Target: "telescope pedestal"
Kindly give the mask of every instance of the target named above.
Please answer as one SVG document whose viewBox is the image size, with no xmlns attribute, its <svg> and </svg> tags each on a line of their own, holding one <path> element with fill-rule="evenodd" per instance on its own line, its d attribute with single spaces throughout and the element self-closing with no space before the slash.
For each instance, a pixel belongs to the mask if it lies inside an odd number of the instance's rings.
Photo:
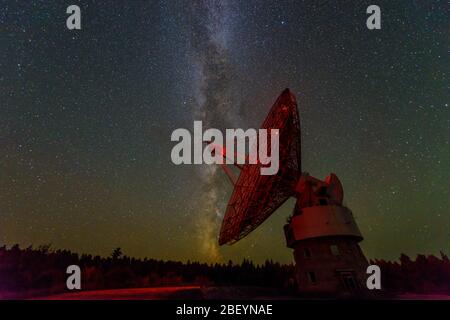
<svg viewBox="0 0 450 320">
<path fill-rule="evenodd" d="M 334 297 L 357 296 L 361 294 L 366 285 L 366 270 L 368 262 L 358 244 L 363 238 L 349 209 L 338 205 L 325 205 L 302 208 L 295 214 L 284 228 L 287 246 L 294 249 L 294 256 L 296 264 L 296 275 L 299 292 L 310 296 L 330 296 Z"/>
</svg>

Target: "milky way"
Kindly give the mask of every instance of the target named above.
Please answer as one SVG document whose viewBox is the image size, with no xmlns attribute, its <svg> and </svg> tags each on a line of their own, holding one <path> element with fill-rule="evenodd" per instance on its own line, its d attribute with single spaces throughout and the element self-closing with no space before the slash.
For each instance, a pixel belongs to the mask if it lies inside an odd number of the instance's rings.
<svg viewBox="0 0 450 320">
<path fill-rule="evenodd" d="M 202 120 L 205 126 L 209 128 L 233 128 L 235 124 L 232 120 L 236 112 L 232 105 L 232 90 L 231 85 L 233 74 L 233 66 L 228 53 L 229 32 L 228 27 L 231 8 L 226 1 L 220 2 L 203 1 L 194 3 L 188 12 L 192 32 L 189 38 L 192 49 L 190 58 L 194 67 L 194 90 L 195 94 L 194 115 L 195 120 Z M 220 180 L 225 180 L 217 166 L 209 167 L 203 166 L 198 169 L 203 186 L 202 191 L 202 201 L 191 199 L 197 204 L 195 207 L 198 213 L 197 222 L 198 228 L 197 232 L 199 241 L 198 246 L 204 255 L 213 261 L 218 261 L 220 257 L 217 238 L 218 228 L 221 222 L 225 205 L 224 201 L 226 194 L 220 186 Z"/>
</svg>

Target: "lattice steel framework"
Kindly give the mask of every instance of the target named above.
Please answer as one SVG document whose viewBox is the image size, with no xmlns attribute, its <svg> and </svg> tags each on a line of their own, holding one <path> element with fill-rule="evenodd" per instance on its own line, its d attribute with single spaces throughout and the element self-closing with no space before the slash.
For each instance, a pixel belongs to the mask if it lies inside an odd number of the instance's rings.
<svg viewBox="0 0 450 320">
<path fill-rule="evenodd" d="M 301 146 L 300 123 L 296 99 L 289 89 L 285 89 L 273 105 L 261 127 L 263 129 L 279 129 L 279 172 L 274 175 L 260 175 L 261 164 L 247 164 L 243 166 L 228 204 L 220 232 L 219 244 L 231 244 L 243 238 L 262 223 L 290 197 L 294 195 L 295 186 L 301 174 Z M 267 140 L 270 141 L 270 130 L 268 130 L 269 136 Z"/>
</svg>

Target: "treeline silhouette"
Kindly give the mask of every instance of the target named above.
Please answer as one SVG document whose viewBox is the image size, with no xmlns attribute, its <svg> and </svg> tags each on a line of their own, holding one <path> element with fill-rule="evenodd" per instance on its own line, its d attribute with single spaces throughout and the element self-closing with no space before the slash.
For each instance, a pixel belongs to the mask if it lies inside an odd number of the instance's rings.
<svg viewBox="0 0 450 320">
<path fill-rule="evenodd" d="M 195 262 L 186 263 L 151 259 L 136 259 L 122 254 L 121 248 L 116 248 L 109 257 L 94 256 L 85 254 L 79 255 L 67 250 L 53 250 L 47 245 L 36 248 L 30 247 L 22 249 L 17 244 L 9 248 L 5 246 L 0 247 L 0 298 L 22 298 L 42 296 L 66 292 L 66 268 L 73 264 L 80 266 L 82 273 L 82 282 L 83 290 L 99 290 L 103 289 L 194 285 L 209 286 L 253 286 L 291 289 L 295 287 L 294 265 L 290 264 L 286 265 L 267 260 L 264 264 L 256 265 L 245 258 L 241 264 L 235 264 L 231 262 L 210 264 Z M 441 252 L 441 258 L 430 255 L 418 255 L 414 261 L 402 253 L 399 262 L 380 260 L 373 260 L 370 264 L 377 264 L 382 270 L 382 286 L 388 293 L 450 294 L 450 263 L 448 257 Z"/>
<path fill-rule="evenodd" d="M 69 265 L 77 265 L 81 268 L 83 290 L 95 290 L 119 288 L 152 287 L 190 285 L 213 286 L 258 286 L 282 288 L 292 286 L 294 265 L 284 265 L 270 260 L 261 265 L 254 265 L 251 261 L 244 259 L 241 264 L 234 264 L 230 261 L 225 264 L 211 264 L 187 261 L 187 263 L 149 259 L 137 259 L 123 255 L 120 248 L 116 248 L 109 257 L 94 256 L 85 254 L 79 255 L 67 250 L 51 250 L 49 245 L 36 248 L 30 247 L 22 250 L 17 244 L 8 249 L 6 246 L 0 247 L 0 298 L 19 298 L 54 294 L 62 292 L 67 292 L 66 283 L 67 276 L 66 269 Z"/>
<path fill-rule="evenodd" d="M 376 259 L 369 262 L 375 264 L 380 267 L 382 275 L 381 279 L 382 287 L 385 291 L 392 293 L 440 294 L 450 295 L 450 262 L 448 256 L 440 251 L 440 258 L 433 255 L 427 255 L 419 254 L 414 261 L 405 254 L 401 254 L 399 261 L 394 262 Z"/>
</svg>

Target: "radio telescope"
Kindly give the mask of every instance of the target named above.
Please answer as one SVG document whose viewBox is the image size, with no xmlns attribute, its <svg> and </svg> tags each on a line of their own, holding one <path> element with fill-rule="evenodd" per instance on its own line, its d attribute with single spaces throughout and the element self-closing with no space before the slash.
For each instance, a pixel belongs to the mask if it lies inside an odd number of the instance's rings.
<svg viewBox="0 0 450 320">
<path fill-rule="evenodd" d="M 296 99 L 289 89 L 285 89 L 280 95 L 270 110 L 261 127 L 263 129 L 279 129 L 279 172 L 274 175 L 260 175 L 261 164 L 246 164 L 239 167 L 241 171 L 238 180 L 229 178 L 235 186 L 228 204 L 220 231 L 219 244 L 232 244 L 246 236 L 255 229 L 280 207 L 290 196 L 297 199 L 293 212 L 284 228 L 287 246 L 293 249 L 296 266 L 296 275 L 299 292 L 307 294 L 315 293 L 329 295 L 355 295 L 360 294 L 365 284 L 367 261 L 358 244 L 363 238 L 354 219 L 352 212 L 342 204 L 344 192 L 340 180 L 333 172 L 322 181 L 302 172 L 301 161 L 301 141 L 300 122 Z M 227 175 L 232 174 L 223 166 Z"/>
</svg>

